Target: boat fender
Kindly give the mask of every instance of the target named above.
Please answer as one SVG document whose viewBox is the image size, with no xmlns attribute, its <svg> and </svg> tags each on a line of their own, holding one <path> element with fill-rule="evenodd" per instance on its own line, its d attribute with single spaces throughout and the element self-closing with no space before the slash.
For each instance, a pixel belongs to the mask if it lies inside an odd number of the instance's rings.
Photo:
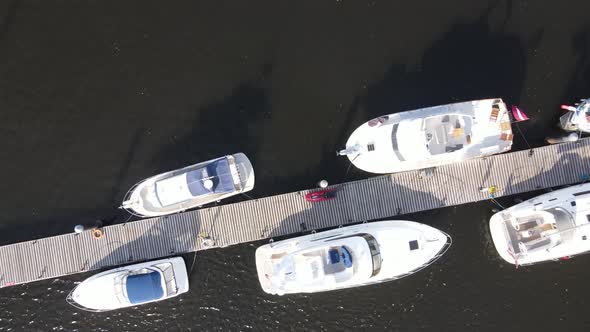
<svg viewBox="0 0 590 332">
<path fill-rule="evenodd" d="M 92 232 L 92 237 L 95 239 L 99 239 L 103 237 L 104 236 L 104 232 L 103 230 L 99 228 L 94 228 Z"/>
<path fill-rule="evenodd" d="M 559 137 L 550 137 L 546 138 L 546 142 L 550 144 L 557 144 L 561 143 L 574 142 L 578 141 L 579 137 L 577 133 L 571 133 L 567 135 Z"/>
</svg>

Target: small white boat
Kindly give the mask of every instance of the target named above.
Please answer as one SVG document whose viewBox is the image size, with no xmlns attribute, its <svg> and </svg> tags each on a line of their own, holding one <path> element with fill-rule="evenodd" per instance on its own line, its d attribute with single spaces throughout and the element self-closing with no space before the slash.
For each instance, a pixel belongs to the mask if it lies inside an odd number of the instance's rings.
<svg viewBox="0 0 590 332">
<path fill-rule="evenodd" d="M 511 149 L 513 136 L 511 128 L 511 121 L 505 103 L 500 99 L 487 99 L 450 104 L 391 114 L 374 119 L 358 127 L 349 138 L 346 144 L 346 149 L 339 151 L 338 155 L 346 155 L 356 167 L 371 173 L 390 173 L 434 167 L 474 158 L 505 152 Z"/>
<path fill-rule="evenodd" d="M 252 166 L 248 158 L 242 153 L 235 154 L 214 159 L 151 177 L 137 184 L 129 190 L 125 197 L 121 207 L 135 215 L 143 217 L 152 217 L 175 213 L 200 206 L 252 190 L 254 186 L 254 174 Z"/>
<path fill-rule="evenodd" d="M 311 293 L 367 285 L 397 279 L 411 274 L 429 265 L 446 252 L 451 243 L 451 238 L 445 233 L 429 226 L 409 221 L 383 221 L 344 227 L 272 243 L 259 247 L 256 251 L 256 263 L 259 280 L 265 293 L 281 295 L 291 293 Z"/>
<path fill-rule="evenodd" d="M 583 132 L 590 133 L 590 99 L 581 99 L 580 103 L 575 104 L 575 106 L 561 105 L 561 109 L 568 111 L 567 113 L 560 117 L 560 127 L 567 131 L 579 131 Z"/>
<path fill-rule="evenodd" d="M 590 182 L 554 191 L 550 193 L 541 195 L 508 208 L 493 215 L 490 221 L 490 230 L 493 242 L 498 253 L 505 261 L 517 265 L 526 265 L 551 260 L 566 259 L 590 250 L 590 227 L 588 227 L 590 218 Z"/>
<path fill-rule="evenodd" d="M 68 303 L 82 310 L 100 312 L 149 303 L 163 300 L 177 296 L 188 291 L 189 285 L 186 267 L 182 256 L 131 265 L 103 272 L 88 278 L 71 291 L 67 298 Z"/>
</svg>

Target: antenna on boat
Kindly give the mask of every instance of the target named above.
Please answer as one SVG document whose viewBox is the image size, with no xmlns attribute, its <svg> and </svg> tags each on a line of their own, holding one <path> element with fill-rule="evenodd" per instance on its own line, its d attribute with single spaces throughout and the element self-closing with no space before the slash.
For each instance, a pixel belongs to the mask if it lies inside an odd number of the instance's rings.
<svg viewBox="0 0 590 332">
<path fill-rule="evenodd" d="M 350 169 L 353 164 L 354 160 L 360 156 L 360 154 L 359 154 L 351 161 L 350 162 L 345 173 L 343 181 L 344 180 L 345 180 Z"/>
</svg>

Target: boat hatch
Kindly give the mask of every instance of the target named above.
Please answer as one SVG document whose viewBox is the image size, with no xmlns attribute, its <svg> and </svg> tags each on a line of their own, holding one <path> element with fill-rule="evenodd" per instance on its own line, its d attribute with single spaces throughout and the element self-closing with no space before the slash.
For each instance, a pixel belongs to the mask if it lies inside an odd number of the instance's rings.
<svg viewBox="0 0 590 332">
<path fill-rule="evenodd" d="M 375 151 L 375 144 L 373 143 L 368 143 L 367 145 L 367 149 L 369 152 L 374 151 Z"/>
<path fill-rule="evenodd" d="M 411 251 L 419 249 L 419 245 L 417 240 L 411 240 L 413 241 L 409 241 L 409 246 Z"/>
</svg>

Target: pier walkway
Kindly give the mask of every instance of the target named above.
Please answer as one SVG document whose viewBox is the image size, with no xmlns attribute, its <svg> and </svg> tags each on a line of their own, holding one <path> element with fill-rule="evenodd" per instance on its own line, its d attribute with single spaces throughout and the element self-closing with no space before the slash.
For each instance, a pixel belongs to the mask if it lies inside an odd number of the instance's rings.
<svg viewBox="0 0 590 332">
<path fill-rule="evenodd" d="M 302 191 L 196 210 L 163 217 L 147 219 L 104 227 L 104 237 L 94 239 L 90 231 L 68 234 L 8 245 L 0 247 L 0 287 L 24 283 L 201 250 L 298 233 L 304 230 L 320 229 L 467 203 L 488 199 L 490 194 L 480 191 L 482 187 L 495 187 L 497 197 L 586 181 L 590 173 L 590 137 L 577 142 L 542 147 L 530 150 L 502 154 L 439 167 L 429 172 L 415 171 L 379 176 L 332 186 L 337 192 L 337 199 L 313 203 L 305 202 L 304 195 L 310 191 Z"/>
</svg>

